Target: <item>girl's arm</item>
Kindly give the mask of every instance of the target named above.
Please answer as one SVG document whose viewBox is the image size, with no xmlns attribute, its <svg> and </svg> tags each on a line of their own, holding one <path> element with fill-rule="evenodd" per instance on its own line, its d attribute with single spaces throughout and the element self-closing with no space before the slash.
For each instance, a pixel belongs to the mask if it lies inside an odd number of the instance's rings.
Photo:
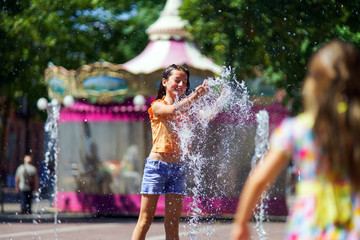
<svg viewBox="0 0 360 240">
<path fill-rule="evenodd" d="M 280 173 L 287 165 L 289 160 L 283 152 L 278 150 L 271 150 L 271 148 L 264 158 L 262 162 L 259 163 L 251 173 L 248 178 L 243 188 L 239 201 L 235 217 L 232 233 L 231 240 L 251 240 L 250 232 L 247 226 L 248 221 L 252 217 L 254 209 L 263 191 L 265 190 L 269 183 L 272 183 Z"/>
<path fill-rule="evenodd" d="M 178 103 L 171 105 L 167 105 L 161 102 L 157 102 L 153 104 L 153 114 L 156 115 L 168 115 L 173 114 L 176 112 L 182 112 L 187 110 L 191 105 L 191 103 L 198 99 L 200 97 L 204 95 L 208 92 L 208 84 L 206 80 L 204 80 L 203 84 L 199 86 L 195 89 L 195 92 L 188 97 L 184 99 Z"/>
<path fill-rule="evenodd" d="M 223 102 L 222 102 L 226 96 L 228 92 L 228 90 L 226 86 L 224 84 L 222 87 L 222 91 L 211 110 L 206 112 L 204 110 L 200 110 L 199 115 L 200 118 L 205 120 L 206 119 L 210 121 L 214 120 L 219 112 L 221 111 L 224 106 L 223 107 Z"/>
</svg>

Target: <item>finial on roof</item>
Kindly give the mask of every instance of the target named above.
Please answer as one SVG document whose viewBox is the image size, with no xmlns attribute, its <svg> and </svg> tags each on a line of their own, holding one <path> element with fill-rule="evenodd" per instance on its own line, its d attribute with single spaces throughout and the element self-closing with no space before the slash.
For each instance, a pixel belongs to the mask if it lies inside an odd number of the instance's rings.
<svg viewBox="0 0 360 240">
<path fill-rule="evenodd" d="M 147 30 L 150 40 L 154 41 L 155 40 L 167 40 L 171 39 L 176 40 L 182 40 L 188 37 L 189 33 L 185 29 L 187 22 L 181 19 L 178 13 L 178 9 L 182 4 L 182 0 L 167 0 L 164 9 L 161 13 L 160 16 Z"/>
</svg>

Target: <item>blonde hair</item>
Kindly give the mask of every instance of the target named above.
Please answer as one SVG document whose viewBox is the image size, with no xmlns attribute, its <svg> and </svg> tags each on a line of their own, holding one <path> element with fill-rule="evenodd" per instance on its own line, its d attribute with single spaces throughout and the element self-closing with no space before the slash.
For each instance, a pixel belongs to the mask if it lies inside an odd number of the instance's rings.
<svg viewBox="0 0 360 240">
<path fill-rule="evenodd" d="M 335 181 L 350 178 L 353 186 L 360 190 L 360 175 L 358 172 L 360 168 L 360 55 L 355 46 L 350 43 L 338 40 L 333 40 L 316 51 L 310 61 L 308 77 L 312 77 L 315 81 L 319 94 L 317 97 L 318 107 L 314 128 L 314 136 L 316 141 L 320 144 L 323 160 L 328 168 L 328 176 Z"/>
</svg>

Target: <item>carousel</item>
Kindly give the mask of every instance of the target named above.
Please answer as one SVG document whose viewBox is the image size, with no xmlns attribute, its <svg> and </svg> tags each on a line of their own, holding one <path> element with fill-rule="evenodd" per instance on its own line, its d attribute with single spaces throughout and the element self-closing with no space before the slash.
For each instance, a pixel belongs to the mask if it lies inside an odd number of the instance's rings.
<svg viewBox="0 0 360 240">
<path fill-rule="evenodd" d="M 139 193 L 144 162 L 150 150 L 152 141 L 150 125 L 147 110 L 154 99 L 161 79 L 162 71 L 171 64 L 185 65 L 191 72 L 190 82 L 193 89 L 201 83 L 206 78 L 221 74 L 222 68 L 200 53 L 185 29 L 187 23 L 178 16 L 178 9 L 181 4 L 182 0 L 169 0 L 157 21 L 148 28 L 149 42 L 146 48 L 135 58 L 123 64 L 115 64 L 107 62 L 98 62 L 82 66 L 75 70 L 68 70 L 60 66 L 56 66 L 50 63 L 45 73 L 49 96 L 62 104 L 58 124 L 59 131 L 58 142 L 59 150 L 57 172 L 57 206 L 59 211 L 78 212 L 87 212 L 99 214 L 138 214 L 140 207 L 140 197 Z M 164 210 L 164 203 L 160 197 L 157 214 L 162 214 Z"/>
</svg>

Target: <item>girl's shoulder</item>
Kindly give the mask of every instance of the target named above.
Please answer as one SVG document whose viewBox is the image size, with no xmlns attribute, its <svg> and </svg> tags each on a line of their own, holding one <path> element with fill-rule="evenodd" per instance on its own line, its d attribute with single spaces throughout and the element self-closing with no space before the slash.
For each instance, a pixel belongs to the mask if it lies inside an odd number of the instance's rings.
<svg viewBox="0 0 360 240">
<path fill-rule="evenodd" d="M 281 141 L 292 141 L 295 139 L 301 138 L 302 137 L 310 132 L 314 123 L 314 121 L 313 117 L 309 114 L 305 113 L 298 114 L 300 115 L 285 118 L 274 130 L 272 133 L 272 139 L 281 139 Z"/>
<path fill-rule="evenodd" d="M 296 145 L 298 147 L 306 142 L 312 143 L 312 128 L 314 121 L 313 116 L 306 113 L 302 113 L 294 117 L 289 117 L 284 119 L 279 126 L 277 126 L 271 134 L 270 143 L 271 148 L 274 148 L 279 150 L 285 152 L 286 155 L 291 156 Z"/>
<path fill-rule="evenodd" d="M 149 116 L 150 114 L 150 118 L 151 120 L 154 116 L 153 115 L 153 105 L 156 103 L 162 103 L 166 105 L 168 104 L 164 101 L 166 100 L 160 99 L 156 99 L 158 100 L 153 101 L 151 104 L 149 109 L 148 110 Z"/>
<path fill-rule="evenodd" d="M 155 103 L 162 103 L 166 104 L 166 102 L 162 99 L 158 99 L 154 101 L 153 101 L 150 106 L 151 109 Z"/>
<path fill-rule="evenodd" d="M 299 115 L 285 118 L 280 124 L 278 127 L 281 128 L 293 128 L 297 129 L 298 128 L 310 129 L 313 127 L 314 123 L 314 119 L 312 115 L 308 113 L 300 113 Z"/>
</svg>

